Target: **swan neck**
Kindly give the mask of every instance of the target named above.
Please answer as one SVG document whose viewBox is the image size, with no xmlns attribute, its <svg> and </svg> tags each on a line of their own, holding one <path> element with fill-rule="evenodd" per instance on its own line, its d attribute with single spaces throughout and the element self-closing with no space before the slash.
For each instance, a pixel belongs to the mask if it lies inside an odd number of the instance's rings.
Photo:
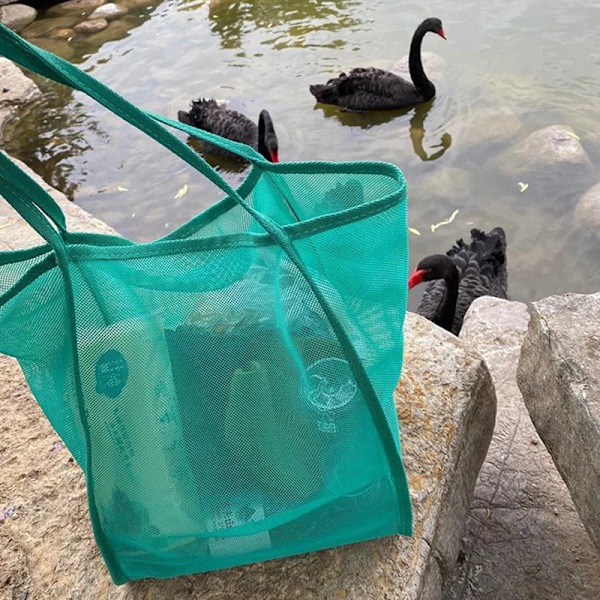
<svg viewBox="0 0 600 600">
<path fill-rule="evenodd" d="M 413 83 L 426 101 L 435 95 L 435 88 L 433 84 L 427 77 L 423 68 L 421 52 L 422 41 L 427 31 L 419 26 L 414 34 L 411 43 L 409 57 L 409 71 Z"/>
<path fill-rule="evenodd" d="M 446 285 L 446 291 L 443 302 L 442 308 L 440 312 L 439 325 L 448 331 L 452 331 L 453 322 L 455 317 L 458 294 L 459 281 L 458 272 L 456 268 L 444 278 Z"/>
</svg>

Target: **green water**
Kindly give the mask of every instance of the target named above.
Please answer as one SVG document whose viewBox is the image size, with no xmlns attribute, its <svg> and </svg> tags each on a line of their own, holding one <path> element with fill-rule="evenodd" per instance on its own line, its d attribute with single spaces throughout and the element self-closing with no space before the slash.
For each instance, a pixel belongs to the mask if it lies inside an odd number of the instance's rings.
<svg viewBox="0 0 600 600">
<path fill-rule="evenodd" d="M 168 0 L 159 5 L 135 9 L 105 32 L 59 44 L 54 48 L 141 107 L 175 118 L 178 110 L 187 108 L 190 99 L 203 95 L 230 100 L 230 106 L 256 118 L 261 108 L 269 108 L 277 128 L 281 160 L 385 160 L 400 165 L 409 182 L 409 224 L 422 235 L 411 234 L 411 265 L 424 255 L 445 250 L 474 226 L 488 229 L 501 224 L 507 231 L 509 247 L 509 292 L 512 299 L 529 300 L 564 291 L 591 292 L 600 288 L 600 242 L 576 228 L 573 211 L 579 197 L 600 178 L 600 103 L 596 100 L 600 82 L 600 53 L 596 50 L 598 10 L 582 2 L 561 3 L 532 0 L 478 2 L 463 0 L 451 4 L 437 0 L 427 4 L 360 0 L 323 2 L 292 0 L 245 2 L 222 0 L 186 2 Z M 7 147 L 89 211 L 132 239 L 147 240 L 163 235 L 214 202 L 220 194 L 189 167 L 79 93 L 42 81 L 45 97 L 14 127 Z M 425 38 L 423 51 L 436 53 L 444 60 L 435 79 L 439 94 L 430 105 L 402 113 L 343 114 L 332 108 L 316 107 L 307 87 L 354 66 L 392 67 L 407 52 L 413 29 L 426 16 L 437 16 L 443 21 L 448 41 L 431 34 Z M 529 181 L 500 169 L 502 153 L 540 127 L 559 123 L 572 125 L 592 161 L 593 169 L 568 177 L 552 177 L 552 172 Z M 228 179 L 240 180 L 242 172 L 224 164 Z M 459 210 L 451 224 L 430 228 Z M 521 193 L 519 181 L 530 185 Z M 176 197 L 185 184 L 188 192 Z M 413 308 L 419 296 L 410 296 Z"/>
</svg>

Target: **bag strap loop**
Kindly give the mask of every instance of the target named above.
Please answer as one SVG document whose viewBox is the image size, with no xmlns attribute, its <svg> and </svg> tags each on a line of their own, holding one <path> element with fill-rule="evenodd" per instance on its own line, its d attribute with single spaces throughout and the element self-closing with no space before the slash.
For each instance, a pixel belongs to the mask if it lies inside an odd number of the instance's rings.
<svg viewBox="0 0 600 600">
<path fill-rule="evenodd" d="M 173 121 L 157 115 L 152 115 L 140 109 L 100 82 L 68 62 L 53 54 L 31 44 L 0 23 L 0 53 L 25 68 L 60 83 L 82 92 L 94 99 L 114 113 L 151 137 L 205 176 L 251 215 L 271 236 L 280 245 L 288 246 L 288 237 L 279 225 L 267 216 L 255 210 L 195 151 L 160 124 L 160 121 L 173 125 Z M 31 181 L 23 189 L 23 193 L 13 197 L 14 202 L 21 203 L 27 200 L 46 216 L 60 229 L 65 230 L 65 221 L 61 209 L 47 193 L 40 194 L 41 187 L 26 175 L 22 173 L 21 184 L 24 177 Z M 262 164 L 268 164 L 267 160 L 247 145 L 234 142 L 189 126 L 179 127 L 178 123 L 178 128 L 250 161 L 257 169 Z M 24 218 L 29 219 L 32 213 L 28 209 L 26 218 L 21 210 L 17 209 Z"/>
</svg>

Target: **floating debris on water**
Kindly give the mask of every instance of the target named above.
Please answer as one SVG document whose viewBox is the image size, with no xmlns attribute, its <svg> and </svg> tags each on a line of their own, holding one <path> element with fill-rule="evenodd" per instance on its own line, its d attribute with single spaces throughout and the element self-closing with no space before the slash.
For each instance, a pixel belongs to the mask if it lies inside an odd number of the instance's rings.
<svg viewBox="0 0 600 600">
<path fill-rule="evenodd" d="M 431 229 L 432 233 L 436 231 L 435 230 L 441 226 L 450 224 L 452 223 L 459 212 L 459 209 L 456 209 L 448 219 L 440 222 L 436 224 L 431 224 Z"/>
<path fill-rule="evenodd" d="M 176 195 L 175 194 L 174 199 L 178 199 L 182 197 L 187 193 L 188 189 L 188 185 L 186 184 L 181 188 L 180 188 Z"/>
</svg>

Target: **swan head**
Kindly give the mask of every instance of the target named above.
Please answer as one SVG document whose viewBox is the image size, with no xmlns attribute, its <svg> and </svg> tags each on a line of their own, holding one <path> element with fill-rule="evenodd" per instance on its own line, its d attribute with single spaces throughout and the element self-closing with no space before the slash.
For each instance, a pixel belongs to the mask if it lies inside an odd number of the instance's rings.
<svg viewBox="0 0 600 600">
<path fill-rule="evenodd" d="M 259 116 L 258 129 L 258 152 L 268 160 L 271 162 L 275 163 L 279 162 L 278 153 L 278 141 L 270 114 L 267 110 L 262 110 Z"/>
<path fill-rule="evenodd" d="M 421 260 L 409 278 L 408 283 L 409 290 L 419 284 L 427 281 L 431 281 L 439 279 L 458 279 L 458 271 L 456 266 L 452 260 L 446 255 L 440 255 L 436 254 L 427 257 Z"/>
<path fill-rule="evenodd" d="M 424 32 L 430 32 L 435 33 L 444 39 L 447 39 L 443 27 L 442 22 L 439 18 L 431 17 L 426 19 L 421 23 L 420 28 Z"/>
</svg>

